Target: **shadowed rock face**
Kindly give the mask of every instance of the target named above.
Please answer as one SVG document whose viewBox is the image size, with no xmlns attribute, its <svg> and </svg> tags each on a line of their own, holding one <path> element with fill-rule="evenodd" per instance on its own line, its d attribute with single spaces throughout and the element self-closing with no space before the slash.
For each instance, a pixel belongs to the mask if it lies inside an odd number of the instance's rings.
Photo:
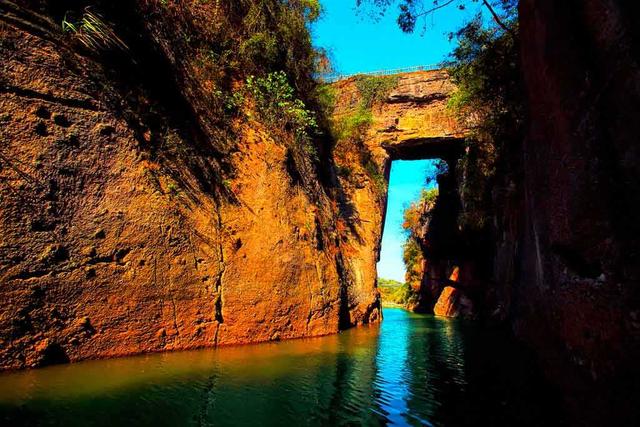
<svg viewBox="0 0 640 427">
<path fill-rule="evenodd" d="M 639 226 L 637 215 L 640 204 L 640 161 L 638 107 L 640 100 L 640 71 L 637 54 L 640 43 L 638 27 L 629 21 L 638 8 L 635 2 L 600 0 L 556 2 L 527 0 L 522 2 L 522 51 L 531 115 L 527 138 L 524 143 L 522 165 L 525 175 L 522 207 L 526 213 L 523 228 L 523 272 L 520 285 L 516 290 L 522 316 L 533 320 L 533 310 L 540 321 L 558 322 L 564 326 L 553 330 L 583 358 L 594 358 L 590 363 L 593 377 L 600 377 L 614 367 L 599 364 L 600 357 L 625 359 L 635 353 L 628 353 L 621 346 L 620 336 L 633 337 L 637 352 L 640 334 L 640 325 L 637 321 L 640 277 Z"/>
<path fill-rule="evenodd" d="M 520 4 L 522 61 L 528 95 L 529 129 L 523 145 L 510 148 L 514 154 L 506 172 L 512 181 L 495 192 L 495 255 L 491 293 L 496 309 L 491 315 L 511 322 L 517 335 L 537 352 L 550 377 L 564 389 L 577 424 L 632 424 L 640 418 L 637 408 L 640 344 L 640 274 L 638 212 L 640 208 L 638 143 L 639 68 L 640 35 L 632 17 L 639 15 L 637 2 L 610 0 L 569 1 L 525 0 Z M 411 75 L 400 79 L 399 89 L 374 111 L 374 124 L 362 144 L 384 171 L 389 159 L 439 157 L 448 138 L 457 138 L 455 127 L 446 128 L 447 119 L 430 120 L 444 109 L 447 79 L 436 72 Z M 366 246 L 378 241 L 384 198 L 355 188 L 356 212 L 374 224 L 368 227 Z M 342 96 L 339 106 L 355 108 L 357 101 L 352 81 L 338 83 Z M 437 304 L 439 314 L 456 314 L 453 288 Z M 353 153 L 335 157 L 338 164 L 352 164 Z M 419 87 L 438 88 L 429 94 L 421 93 Z"/>
<path fill-rule="evenodd" d="M 521 53 L 527 88 L 530 122 L 527 137 L 523 144 L 520 171 L 525 181 L 514 200 L 505 200 L 504 229 L 507 240 L 498 244 L 497 271 L 500 278 L 515 278 L 510 297 L 516 332 L 537 350 L 556 378 L 580 401 L 574 409 L 580 424 L 636 425 L 640 418 L 637 407 L 640 347 L 640 235 L 638 217 L 640 206 L 639 108 L 640 102 L 639 34 L 637 24 L 638 2 L 611 0 L 558 1 L 548 0 L 523 0 L 520 4 Z"/>
</svg>

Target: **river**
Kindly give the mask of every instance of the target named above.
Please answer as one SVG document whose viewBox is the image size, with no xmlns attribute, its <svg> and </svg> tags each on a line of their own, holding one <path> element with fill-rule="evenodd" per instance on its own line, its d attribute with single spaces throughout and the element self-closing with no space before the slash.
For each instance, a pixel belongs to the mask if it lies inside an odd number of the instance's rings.
<svg viewBox="0 0 640 427">
<path fill-rule="evenodd" d="M 505 334 L 481 328 L 473 323 L 413 314 L 398 308 L 385 308 L 382 325 L 354 329 L 328 337 L 216 349 L 156 354 L 109 360 L 92 361 L 0 375 L 0 420 L 2 425 L 114 426 L 135 425 L 163 426 L 246 425 L 256 426 L 331 425 L 457 425 L 492 426 L 553 425 L 557 423 L 550 394 L 526 356 Z"/>
</svg>

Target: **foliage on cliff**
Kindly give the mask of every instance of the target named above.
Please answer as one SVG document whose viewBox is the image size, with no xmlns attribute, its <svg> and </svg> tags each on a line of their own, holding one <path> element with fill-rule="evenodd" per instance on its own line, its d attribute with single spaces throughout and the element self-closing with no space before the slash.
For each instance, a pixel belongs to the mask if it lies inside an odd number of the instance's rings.
<svg viewBox="0 0 640 427">
<path fill-rule="evenodd" d="M 429 189 L 423 189 L 419 199 L 410 204 L 405 210 L 403 216 L 404 220 L 402 225 L 407 237 L 403 247 L 403 259 L 406 270 L 406 281 L 411 284 L 413 283 L 418 284 L 423 276 L 422 266 L 424 259 L 423 251 L 421 247 L 421 243 L 425 238 L 427 233 L 431 210 L 435 207 L 439 193 L 438 188 L 433 188 Z"/>
<path fill-rule="evenodd" d="M 132 122 L 143 123 L 150 129 L 140 129 L 141 134 L 150 134 L 150 150 L 157 159 L 172 163 L 197 164 L 205 156 L 214 154 L 222 164 L 226 153 L 233 151 L 237 139 L 236 131 L 250 119 L 260 121 L 267 132 L 279 135 L 278 140 L 287 144 L 297 173 L 308 184 L 314 181 L 313 163 L 318 130 L 315 108 L 316 83 L 313 77 L 318 67 L 325 62 L 324 54 L 312 46 L 309 25 L 320 17 L 321 7 L 317 0 L 230 0 L 202 1 L 197 5 L 185 0 L 141 0 L 125 9 L 105 0 L 87 0 L 60 2 L 29 0 L 39 4 L 42 9 L 60 24 L 68 42 L 79 51 L 103 61 L 108 68 L 130 68 L 118 78 L 117 84 L 130 93 Z M 191 115 L 200 129 L 196 132 L 179 117 Z M 233 171 L 218 171 L 218 181 L 233 179 Z M 182 101 L 194 111 L 181 111 L 178 115 L 172 109 L 186 109 Z M 193 141 L 194 134 L 202 136 L 203 142 Z M 121 81 L 140 79 L 127 83 L 127 88 Z"/>
<path fill-rule="evenodd" d="M 491 193 L 496 172 L 502 162 L 506 161 L 506 152 L 509 144 L 522 139 L 524 118 L 523 97 L 517 42 L 517 24 L 514 16 L 510 16 L 510 20 L 505 21 L 513 33 L 507 33 L 496 27 L 485 27 L 479 16 L 456 33 L 458 44 L 452 55 L 452 61 L 448 64 L 451 75 L 458 88 L 449 103 L 452 110 L 464 121 L 472 124 L 471 133 L 467 139 L 467 149 L 459 164 L 459 188 L 462 204 L 460 224 L 471 229 L 480 229 L 486 226 L 491 213 Z"/>
<path fill-rule="evenodd" d="M 415 234 L 421 226 L 424 219 L 428 217 L 430 211 L 434 207 L 438 197 L 439 191 L 437 187 L 427 189 L 423 189 L 418 199 L 410 204 L 405 210 L 403 214 L 403 229 L 409 234 Z"/>
<path fill-rule="evenodd" d="M 264 77 L 248 76 L 246 83 L 247 93 L 252 97 L 257 109 L 265 123 L 275 129 L 283 128 L 294 133 L 296 143 L 311 155 L 316 154 L 312 141 L 313 133 L 318 131 L 318 125 L 313 111 L 309 110 L 303 102 L 295 96 L 294 90 L 289 83 L 284 72 L 271 73 Z"/>
<path fill-rule="evenodd" d="M 337 140 L 356 140 L 364 138 L 369 127 L 373 123 L 372 110 L 376 103 L 382 102 L 397 85 L 398 79 L 396 76 L 372 76 L 360 75 L 354 77 L 356 87 L 358 91 L 359 101 L 357 106 L 352 113 L 343 117 L 332 125 L 334 135 Z"/>
<path fill-rule="evenodd" d="M 345 157 L 343 151 L 359 147 L 359 162 L 363 170 L 382 194 L 386 189 L 386 182 L 382 172 L 365 146 L 364 141 L 373 122 L 373 108 L 385 100 L 398 83 L 398 76 L 373 76 L 359 75 L 354 77 L 358 98 L 358 103 L 349 113 L 330 121 L 329 125 L 333 138 L 336 143 L 336 153 L 338 158 Z M 320 93 L 324 110 L 328 115 L 332 112 L 335 101 L 335 95 L 330 85 L 324 85 Z M 352 170 L 343 167 L 338 171 L 344 178 L 350 178 Z"/>
</svg>

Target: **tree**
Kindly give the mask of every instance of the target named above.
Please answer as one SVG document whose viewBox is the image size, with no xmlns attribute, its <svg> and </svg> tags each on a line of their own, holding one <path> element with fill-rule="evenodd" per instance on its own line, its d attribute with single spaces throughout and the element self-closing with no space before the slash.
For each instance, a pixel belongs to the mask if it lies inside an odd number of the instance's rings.
<svg viewBox="0 0 640 427">
<path fill-rule="evenodd" d="M 399 14 L 397 20 L 399 27 L 405 32 L 414 32 L 417 22 L 421 20 L 426 29 L 426 18 L 447 7 L 455 7 L 460 10 L 466 9 L 470 3 L 481 3 L 484 8 L 489 11 L 492 18 L 501 29 L 513 36 L 514 32 L 507 23 L 506 19 L 514 14 L 517 8 L 518 0 L 405 0 L 356 0 L 357 7 L 365 7 L 369 4 L 384 14 L 389 7 L 397 5 L 399 9 Z"/>
<path fill-rule="evenodd" d="M 458 44 L 451 55 L 451 61 L 447 63 L 448 72 L 457 89 L 449 101 L 449 106 L 461 121 L 469 124 L 467 147 L 457 166 L 459 190 L 463 207 L 461 213 L 460 226 L 478 230 L 488 226 L 492 210 L 492 195 L 494 187 L 507 171 L 514 169 L 514 149 L 524 137 L 524 95 L 518 43 L 518 26 L 515 17 L 510 17 L 505 21 L 512 32 L 508 33 L 484 25 L 478 17 L 467 24 L 455 34 Z"/>
</svg>

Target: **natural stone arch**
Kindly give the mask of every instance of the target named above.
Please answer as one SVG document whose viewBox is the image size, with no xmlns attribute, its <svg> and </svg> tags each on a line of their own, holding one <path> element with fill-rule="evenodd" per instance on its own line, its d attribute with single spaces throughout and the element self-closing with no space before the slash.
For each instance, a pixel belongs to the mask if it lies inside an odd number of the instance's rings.
<svg viewBox="0 0 640 427">
<path fill-rule="evenodd" d="M 361 138 L 338 141 L 334 155 L 338 169 L 349 168 L 350 176 L 340 176 L 339 180 L 350 206 L 352 238 L 346 243 L 350 248 L 347 259 L 352 275 L 353 306 L 357 307 L 359 301 L 367 299 L 375 287 L 377 275 L 376 266 L 379 257 L 387 206 L 387 193 L 391 162 L 395 160 L 444 159 L 452 169 L 463 152 L 465 136 L 469 133 L 456 119 L 447 107 L 447 102 L 455 88 L 447 72 L 443 70 L 421 71 L 393 76 L 397 81 L 397 85 L 382 102 L 376 102 L 372 107 L 372 119 L 367 131 Z M 333 84 L 337 95 L 336 109 L 334 113 L 334 122 L 338 122 L 356 111 L 361 99 L 356 76 Z M 370 160 L 384 177 L 385 183 L 384 189 L 378 188 L 378 182 L 371 173 Z M 455 191 L 455 182 L 451 182 L 451 190 Z"/>
</svg>

